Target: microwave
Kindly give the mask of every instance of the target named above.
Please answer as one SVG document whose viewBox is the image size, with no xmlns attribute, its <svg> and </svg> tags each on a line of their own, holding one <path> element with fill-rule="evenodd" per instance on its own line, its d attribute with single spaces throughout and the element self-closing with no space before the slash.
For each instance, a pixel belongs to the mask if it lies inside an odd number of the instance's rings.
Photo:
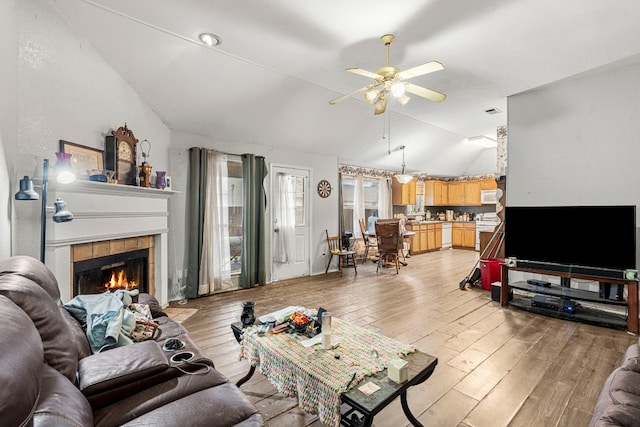
<svg viewBox="0 0 640 427">
<path fill-rule="evenodd" d="M 482 190 L 481 193 L 481 204 L 496 204 L 497 202 L 497 190 Z"/>
</svg>

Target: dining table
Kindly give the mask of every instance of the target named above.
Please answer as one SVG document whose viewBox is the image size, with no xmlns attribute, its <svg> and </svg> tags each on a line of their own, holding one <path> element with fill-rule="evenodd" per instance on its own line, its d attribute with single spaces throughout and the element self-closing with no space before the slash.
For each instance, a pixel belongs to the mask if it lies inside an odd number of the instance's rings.
<svg viewBox="0 0 640 427">
<path fill-rule="evenodd" d="M 408 242 L 409 243 L 412 236 L 415 236 L 416 232 L 408 230 L 403 230 L 401 236 L 404 242 Z M 403 244 L 402 255 L 402 261 L 398 261 L 404 266 L 407 266 L 406 258 L 410 257 L 409 249 L 405 249 L 405 247 Z M 373 239 L 377 239 L 375 232 L 372 233 L 368 231 L 364 233 L 368 237 Z M 378 259 L 379 258 L 375 257 L 371 259 L 374 263 L 378 263 Z"/>
</svg>

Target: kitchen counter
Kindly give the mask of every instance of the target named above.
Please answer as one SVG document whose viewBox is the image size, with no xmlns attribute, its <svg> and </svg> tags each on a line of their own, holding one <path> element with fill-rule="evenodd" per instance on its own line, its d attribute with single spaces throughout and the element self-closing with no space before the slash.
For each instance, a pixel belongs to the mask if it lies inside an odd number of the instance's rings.
<svg viewBox="0 0 640 427">
<path fill-rule="evenodd" d="M 458 223 L 469 224 L 473 224 L 476 222 L 475 220 L 471 221 L 461 221 L 453 220 L 455 221 L 435 220 L 425 220 L 421 221 L 409 220 L 405 222 L 407 223 L 406 224 L 420 224 L 441 223 L 452 223 L 450 224 Z"/>
</svg>

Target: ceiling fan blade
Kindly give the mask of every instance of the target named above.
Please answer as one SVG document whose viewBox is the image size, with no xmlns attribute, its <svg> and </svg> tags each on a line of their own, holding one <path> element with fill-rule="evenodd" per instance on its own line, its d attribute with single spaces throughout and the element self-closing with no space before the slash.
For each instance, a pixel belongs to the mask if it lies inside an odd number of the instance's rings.
<svg viewBox="0 0 640 427">
<path fill-rule="evenodd" d="M 441 102 L 446 99 L 446 95 L 414 84 L 409 83 L 405 83 L 405 87 L 406 91 L 430 100 L 436 102 Z"/>
<path fill-rule="evenodd" d="M 415 77 L 444 69 L 444 65 L 436 61 L 432 61 L 403 71 L 396 74 L 397 79 L 403 80 Z"/>
<path fill-rule="evenodd" d="M 329 100 L 329 104 L 333 105 L 355 95 L 366 92 L 378 86 L 378 84 L 372 84 L 358 89 L 352 92 L 338 97 L 330 101 Z"/>
<path fill-rule="evenodd" d="M 366 77 L 368 77 L 374 79 L 382 79 L 385 77 L 381 75 L 373 72 L 372 72 L 358 68 L 347 68 L 346 71 Z"/>
</svg>

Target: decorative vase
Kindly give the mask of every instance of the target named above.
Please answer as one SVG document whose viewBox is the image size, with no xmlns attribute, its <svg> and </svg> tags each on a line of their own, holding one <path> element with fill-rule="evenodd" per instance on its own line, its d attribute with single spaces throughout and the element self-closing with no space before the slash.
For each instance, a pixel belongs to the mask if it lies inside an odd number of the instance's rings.
<svg viewBox="0 0 640 427">
<path fill-rule="evenodd" d="M 151 173 L 152 167 L 145 162 L 141 166 L 140 164 L 139 169 L 140 187 L 144 187 L 148 188 L 150 187 L 150 183 Z"/>
<path fill-rule="evenodd" d="M 244 328 L 248 327 L 254 324 L 255 320 L 255 316 L 254 312 L 255 302 L 244 302 L 242 306 L 243 310 L 241 316 L 241 321 Z"/>
<path fill-rule="evenodd" d="M 160 189 L 164 189 L 166 186 L 166 171 L 157 171 L 156 174 L 156 182 L 155 184 L 156 188 Z"/>
</svg>

